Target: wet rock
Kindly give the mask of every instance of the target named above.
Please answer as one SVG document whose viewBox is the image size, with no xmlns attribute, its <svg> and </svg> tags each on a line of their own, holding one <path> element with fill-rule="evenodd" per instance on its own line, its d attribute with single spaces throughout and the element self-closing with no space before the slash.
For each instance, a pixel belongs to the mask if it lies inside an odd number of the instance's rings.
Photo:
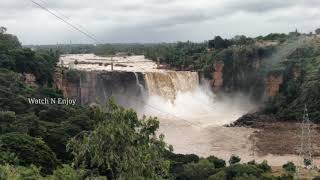
<svg viewBox="0 0 320 180">
<path fill-rule="evenodd" d="M 277 118 L 272 115 L 261 114 L 258 112 L 254 112 L 256 113 L 249 113 L 244 115 L 232 123 L 225 126 L 230 127 L 252 127 L 259 126 L 257 125 L 261 122 L 275 122 Z"/>
</svg>

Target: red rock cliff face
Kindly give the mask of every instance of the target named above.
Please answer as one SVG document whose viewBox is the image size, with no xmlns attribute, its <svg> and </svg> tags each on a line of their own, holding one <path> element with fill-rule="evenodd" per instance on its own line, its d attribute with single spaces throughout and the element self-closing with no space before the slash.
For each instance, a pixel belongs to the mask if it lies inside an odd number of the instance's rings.
<svg viewBox="0 0 320 180">
<path fill-rule="evenodd" d="M 223 85 L 223 69 L 224 65 L 223 61 L 216 61 L 214 65 L 214 68 L 215 70 L 213 74 L 213 78 L 212 82 L 213 90 L 215 91 L 219 91 Z"/>
<path fill-rule="evenodd" d="M 276 96 L 279 92 L 280 88 L 280 86 L 283 82 L 283 77 L 280 73 L 280 75 L 269 74 L 266 79 L 265 81 L 266 87 L 266 93 L 267 97 L 271 98 Z"/>
<path fill-rule="evenodd" d="M 245 94 L 247 93 L 250 94 L 254 92 L 260 94 L 255 97 L 261 98 L 259 97 L 271 98 L 276 96 L 280 92 L 280 88 L 284 81 L 282 73 L 277 71 L 271 72 L 267 75 L 263 75 L 259 70 L 262 66 L 262 59 L 258 59 L 253 61 L 250 68 L 243 69 L 237 68 L 238 72 L 234 72 L 234 79 L 235 87 L 231 87 L 231 92 L 238 91 Z M 227 68 L 233 68 L 225 66 L 224 62 L 218 60 L 214 62 L 214 71 L 212 75 L 211 85 L 214 92 L 220 92 L 218 91 L 228 90 L 228 86 L 231 82 L 224 82 L 223 76 L 224 70 L 230 70 Z M 293 78 L 297 79 L 301 73 L 298 69 L 294 69 L 293 74 Z"/>
</svg>

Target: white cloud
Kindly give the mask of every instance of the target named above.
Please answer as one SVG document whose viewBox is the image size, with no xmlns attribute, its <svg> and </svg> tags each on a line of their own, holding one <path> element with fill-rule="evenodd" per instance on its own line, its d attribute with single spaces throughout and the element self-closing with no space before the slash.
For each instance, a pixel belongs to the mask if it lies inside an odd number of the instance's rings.
<svg viewBox="0 0 320 180">
<path fill-rule="evenodd" d="M 96 0 L 33 0 L 63 15 L 75 24 L 80 24 L 93 33 L 103 42 L 158 42 L 184 40 L 200 41 L 212 38 L 215 35 L 221 35 L 227 37 L 231 37 L 237 34 L 243 34 L 251 36 L 255 36 L 272 32 L 288 32 L 294 30 L 296 27 L 302 31 L 308 32 L 317 27 L 316 19 L 319 19 L 320 1 L 316 0 L 269 0 L 265 1 L 257 0 L 167 0 L 110 0 L 106 1 Z M 18 35 L 23 44 L 43 44 L 68 43 L 70 40 L 75 43 L 92 43 L 90 39 L 75 31 L 48 13 L 38 7 L 27 0 L 1 0 L 0 5 L 0 25 L 7 27 L 10 32 Z"/>
</svg>

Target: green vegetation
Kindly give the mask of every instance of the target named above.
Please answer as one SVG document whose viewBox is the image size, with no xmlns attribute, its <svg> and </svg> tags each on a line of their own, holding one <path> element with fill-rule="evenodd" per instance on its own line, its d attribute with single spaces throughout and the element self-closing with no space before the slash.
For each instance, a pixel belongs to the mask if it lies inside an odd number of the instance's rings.
<svg viewBox="0 0 320 180">
<path fill-rule="evenodd" d="M 241 160 L 241 158 L 235 155 L 232 155 L 229 160 L 229 164 L 232 165 L 239 163 Z"/>
<path fill-rule="evenodd" d="M 300 119 L 303 113 L 304 108 L 306 104 L 308 109 L 309 115 L 312 121 L 319 123 L 320 115 L 319 106 L 320 108 L 320 81 L 319 77 L 320 73 L 320 46 L 315 43 L 309 43 L 311 44 L 299 48 L 292 52 L 288 57 L 287 61 L 283 62 L 282 66 L 284 67 L 281 73 L 284 78 L 284 82 L 281 87 L 280 92 L 275 98 L 270 100 L 266 109 L 266 113 L 272 113 L 277 115 L 281 118 L 289 120 Z"/>
<path fill-rule="evenodd" d="M 92 129 L 94 123 L 91 119 L 91 111 L 87 108 L 76 106 L 40 105 L 33 105 L 28 103 L 28 98 L 32 97 L 39 98 L 48 97 L 46 98 L 62 97 L 61 92 L 56 90 L 52 86 L 53 75 L 58 53 L 52 53 L 52 51 L 39 51 L 35 52 L 29 49 L 25 49 L 20 46 L 15 46 L 11 45 L 15 38 L 11 35 L 6 34 L 4 31 L 0 35 L 0 39 L 5 39 L 2 37 L 12 37 L 5 41 L 1 41 L 0 46 L 0 60 L 1 64 L 0 73 L 0 147 L 1 151 L 0 156 L 0 160 L 1 164 L 9 164 L 17 166 L 26 166 L 33 165 L 40 168 L 41 173 L 51 173 L 62 163 L 70 162 L 72 159 L 70 153 L 66 152 L 66 144 L 69 139 L 79 133 L 85 130 Z M 25 83 L 23 73 L 33 73 L 37 78 L 38 87 L 34 87 Z"/>
<path fill-rule="evenodd" d="M 0 28 L 0 179 L 44 179 L 57 180 L 64 179 L 71 180 L 94 179 L 162 179 L 195 180 L 208 179 L 213 180 L 268 179 L 292 179 L 292 176 L 274 177 L 271 173 L 271 168 L 266 161 L 259 163 L 252 162 L 246 163 L 240 163 L 240 156 L 231 156 L 228 167 L 225 161 L 212 155 L 206 158 L 201 158 L 193 154 L 185 155 L 172 153 L 172 147 L 165 143 L 163 135 L 157 136 L 156 132 L 159 126 L 157 118 L 138 118 L 136 112 L 116 106 L 111 100 L 105 107 L 92 107 L 53 105 L 33 105 L 28 103 L 28 97 L 63 97 L 61 92 L 52 87 L 52 83 L 55 65 L 59 54 L 58 49 L 51 49 L 33 51 L 27 48 L 22 48 L 16 36 L 6 34 L 6 28 Z M 145 54 L 148 58 L 156 60 L 178 70 L 189 69 L 203 72 L 205 76 L 211 77 L 215 61 L 223 61 L 226 67 L 223 72 L 226 89 L 237 90 L 244 90 L 247 83 L 253 86 L 256 81 L 262 81 L 256 66 L 260 60 L 269 56 L 274 49 L 270 47 L 258 47 L 254 45 L 254 39 L 240 36 L 231 40 L 225 40 L 217 36 L 213 41 L 202 43 L 185 42 L 166 44 L 130 45 L 123 47 L 122 51 L 137 54 Z M 300 57 L 301 53 L 293 53 L 290 57 L 290 67 L 302 67 L 302 75 L 298 81 L 282 86 L 280 97 L 285 92 L 289 100 L 295 102 L 293 93 L 304 93 L 294 90 L 301 86 L 305 87 L 308 93 L 319 93 L 313 89 L 319 71 L 317 55 L 318 51 L 307 49 L 300 50 L 308 55 Z M 119 52 L 116 48 L 111 51 L 104 51 L 109 45 L 102 45 L 95 47 L 89 46 L 74 50 L 81 52 L 91 52 L 96 51 L 105 55 L 112 53 Z M 31 86 L 25 83 L 23 73 L 30 73 L 35 75 L 38 86 Z M 68 77 L 77 80 L 80 74 L 72 71 L 67 71 Z M 288 171 L 292 171 L 292 165 L 288 164 L 283 167 Z M 283 112 L 284 108 L 280 110 L 276 109 L 274 113 Z M 208 43 L 212 49 L 208 51 Z"/>
<path fill-rule="evenodd" d="M 43 172 L 48 173 L 52 172 L 56 168 L 58 164 L 57 160 L 54 153 L 52 151 L 41 139 L 31 137 L 25 134 L 11 133 L 7 133 L 0 136 L 0 140 L 1 144 L 0 149 L 3 152 L 7 152 L 14 153 L 16 156 L 20 165 L 27 166 L 32 164 L 42 168 Z"/>
<path fill-rule="evenodd" d="M 159 126 L 159 122 L 154 118 L 148 118 L 138 119 L 137 113 L 132 110 L 127 110 L 121 107 L 116 106 L 112 101 L 110 101 L 105 111 L 101 111 L 100 109 L 96 109 L 93 115 L 99 122 L 94 129 L 95 130 L 79 135 L 82 137 L 75 137 L 69 142 L 68 147 L 71 150 L 74 157 L 74 162 L 77 167 L 96 168 L 100 170 L 101 174 L 105 175 L 110 179 L 124 179 L 127 177 L 134 177 L 138 179 L 159 179 L 166 176 L 169 166 L 169 162 L 164 159 L 163 156 L 167 148 L 162 135 L 158 138 L 155 134 Z"/>
<path fill-rule="evenodd" d="M 1 31 L 0 38 L 0 68 L 3 68 L 11 70 L 15 72 L 22 73 L 31 73 L 35 76 L 38 83 L 42 84 L 46 83 L 51 84 L 53 81 L 53 77 L 54 69 L 55 65 L 58 60 L 59 54 L 58 52 L 50 51 L 41 51 L 35 52 L 30 49 L 26 48 L 22 48 L 16 36 L 11 35 L 4 32 L 6 31 Z"/>
<path fill-rule="evenodd" d="M 258 40 L 273 41 L 285 42 L 289 37 L 289 35 L 282 33 L 278 34 L 280 33 L 270 33 L 272 34 L 268 34 L 267 36 L 261 36 L 257 37 Z"/>
<path fill-rule="evenodd" d="M 286 171 L 287 172 L 290 174 L 292 174 L 296 172 L 296 167 L 294 163 L 292 162 L 287 162 L 289 163 L 285 164 L 282 166 Z"/>
</svg>

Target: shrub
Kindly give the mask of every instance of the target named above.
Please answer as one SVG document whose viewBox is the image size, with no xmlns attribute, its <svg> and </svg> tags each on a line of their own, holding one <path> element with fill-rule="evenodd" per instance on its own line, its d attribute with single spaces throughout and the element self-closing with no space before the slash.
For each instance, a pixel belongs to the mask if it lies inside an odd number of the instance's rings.
<svg viewBox="0 0 320 180">
<path fill-rule="evenodd" d="M 82 173 L 77 172 L 77 171 L 68 165 L 64 165 L 60 168 L 56 169 L 51 177 L 52 177 L 52 180 L 82 180 L 83 178 L 83 177 Z"/>
<path fill-rule="evenodd" d="M 36 167 L 32 165 L 30 167 L 16 166 L 8 165 L 8 164 L 6 165 L 1 165 L 0 168 L 0 179 L 15 180 L 38 180 L 45 179 L 41 176 L 39 168 Z"/>
<path fill-rule="evenodd" d="M 206 160 L 208 160 L 212 163 L 214 164 L 215 168 L 222 168 L 226 166 L 226 162 L 222 159 L 220 159 L 214 156 L 210 156 L 206 158 L 208 159 Z"/>
<path fill-rule="evenodd" d="M 68 69 L 65 73 L 65 75 L 66 79 L 70 82 L 75 83 L 79 82 L 81 76 L 79 71 L 71 69 L 69 71 Z"/>
<path fill-rule="evenodd" d="M 227 180 L 226 177 L 226 173 L 223 169 L 222 171 L 219 171 L 219 172 L 215 174 L 210 176 L 208 179 L 209 180 Z"/>
<path fill-rule="evenodd" d="M 282 166 L 284 170 L 285 168 L 286 172 L 291 173 L 295 173 L 296 171 L 296 167 L 294 163 L 293 162 L 289 162 L 287 163 Z"/>
<path fill-rule="evenodd" d="M 240 162 L 241 160 L 242 159 L 238 156 L 234 155 L 232 155 L 229 160 L 229 164 L 232 165 Z"/>
<path fill-rule="evenodd" d="M 8 164 L 13 165 L 17 165 L 19 164 L 19 160 L 14 153 L 9 152 L 5 151 L 0 151 L 0 163 L 1 165 Z"/>
<path fill-rule="evenodd" d="M 271 171 L 271 167 L 268 165 L 267 161 L 264 160 L 262 163 L 258 164 L 257 163 L 257 167 L 265 172 L 270 172 Z"/>
<path fill-rule="evenodd" d="M 41 167 L 41 171 L 45 173 L 51 173 L 55 169 L 58 164 L 58 162 L 55 155 L 49 147 L 40 139 L 29 136 L 25 134 L 12 133 L 8 133 L 0 136 L 0 140 L 1 144 L 0 150 L 14 153 L 19 160 L 19 165 L 27 166 L 33 164 L 36 166 Z"/>
<path fill-rule="evenodd" d="M 263 171 L 264 170 L 259 169 L 258 167 L 254 165 L 244 164 L 237 164 L 229 166 L 226 170 L 226 175 L 227 179 L 234 179 L 238 177 L 246 176 L 246 175 L 250 176 L 254 176 L 258 178 L 262 175 Z"/>
<path fill-rule="evenodd" d="M 199 157 L 197 155 L 193 154 L 176 154 L 169 151 L 168 151 L 165 153 L 165 157 L 170 160 L 175 162 L 179 162 L 184 164 L 192 162 L 197 162 L 199 161 Z"/>
<path fill-rule="evenodd" d="M 207 180 L 209 176 L 213 174 L 215 168 L 213 163 L 206 159 L 202 159 L 197 163 L 189 163 L 183 166 L 183 170 L 180 174 L 177 179 L 196 180 Z"/>
<path fill-rule="evenodd" d="M 0 133 L 4 133 L 8 132 L 11 128 L 12 125 L 16 119 L 16 115 L 15 112 L 9 111 L 0 111 Z"/>
</svg>

